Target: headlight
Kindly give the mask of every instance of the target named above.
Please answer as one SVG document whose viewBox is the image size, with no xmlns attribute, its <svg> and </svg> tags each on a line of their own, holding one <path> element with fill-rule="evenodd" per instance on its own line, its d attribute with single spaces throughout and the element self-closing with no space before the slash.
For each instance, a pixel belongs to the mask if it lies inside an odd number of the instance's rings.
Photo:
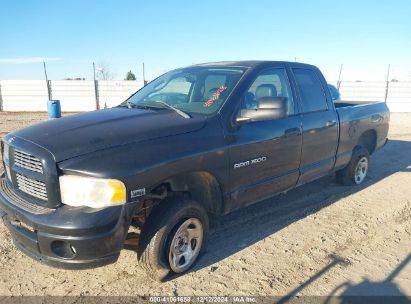
<svg viewBox="0 0 411 304">
<path fill-rule="evenodd" d="M 62 203 L 71 206 L 87 206 L 93 208 L 100 208 L 112 206 L 121 205 L 126 202 L 126 190 L 125 186 L 121 181 L 112 179 L 104 179 L 88 177 L 84 177 L 71 175 L 64 175 L 59 177 Z"/>
</svg>

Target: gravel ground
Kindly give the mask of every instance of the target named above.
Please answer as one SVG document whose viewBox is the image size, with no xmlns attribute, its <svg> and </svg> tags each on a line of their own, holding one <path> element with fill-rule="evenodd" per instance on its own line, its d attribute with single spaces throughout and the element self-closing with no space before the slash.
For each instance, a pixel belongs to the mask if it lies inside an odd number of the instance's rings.
<svg viewBox="0 0 411 304">
<path fill-rule="evenodd" d="M 150 281 L 138 266 L 134 251 L 123 251 L 117 264 L 91 270 L 71 271 L 55 269 L 37 263 L 15 249 L 5 228 L 0 223 L 0 295 L 12 296 L 25 295 L 226 295 L 269 295 L 273 296 L 308 295 L 328 296 L 338 294 L 383 295 L 411 295 L 411 114 L 395 114 L 391 115 L 390 140 L 386 147 L 371 157 L 371 169 L 365 183 L 359 187 L 347 187 L 336 185 L 334 176 L 326 177 L 277 197 L 236 212 L 219 219 L 214 219 L 208 249 L 191 272 L 162 284 Z M 47 119 L 45 113 L 0 113 L 0 137 L 13 130 Z"/>
</svg>

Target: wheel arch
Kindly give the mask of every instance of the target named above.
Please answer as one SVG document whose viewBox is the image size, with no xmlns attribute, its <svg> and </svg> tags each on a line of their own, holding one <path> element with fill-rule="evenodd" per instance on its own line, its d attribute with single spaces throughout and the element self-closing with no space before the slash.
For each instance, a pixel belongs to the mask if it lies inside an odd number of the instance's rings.
<svg viewBox="0 0 411 304">
<path fill-rule="evenodd" d="M 370 155 L 375 151 L 377 143 L 377 133 L 375 129 L 369 129 L 361 134 L 358 141 L 357 146 L 361 146 L 367 149 Z"/>
<path fill-rule="evenodd" d="M 159 185 L 166 185 L 171 192 L 182 192 L 189 193 L 190 197 L 202 205 L 209 213 L 220 214 L 223 212 L 223 198 L 220 184 L 215 176 L 208 172 L 204 171 L 195 171 L 197 172 L 192 172 L 175 175 L 159 183 Z"/>
</svg>

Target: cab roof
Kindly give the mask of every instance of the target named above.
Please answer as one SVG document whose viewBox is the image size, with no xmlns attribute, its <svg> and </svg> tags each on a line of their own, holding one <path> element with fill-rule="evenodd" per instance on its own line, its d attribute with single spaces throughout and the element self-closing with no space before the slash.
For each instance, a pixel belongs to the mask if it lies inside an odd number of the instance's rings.
<svg viewBox="0 0 411 304">
<path fill-rule="evenodd" d="M 252 68 L 263 66 L 268 66 L 277 64 L 286 65 L 293 67 L 312 67 L 314 66 L 308 64 L 296 62 L 282 61 L 276 61 L 256 60 L 248 60 L 244 61 L 229 61 L 211 62 L 191 65 L 194 67 L 226 67 L 231 68 L 233 67 Z"/>
</svg>

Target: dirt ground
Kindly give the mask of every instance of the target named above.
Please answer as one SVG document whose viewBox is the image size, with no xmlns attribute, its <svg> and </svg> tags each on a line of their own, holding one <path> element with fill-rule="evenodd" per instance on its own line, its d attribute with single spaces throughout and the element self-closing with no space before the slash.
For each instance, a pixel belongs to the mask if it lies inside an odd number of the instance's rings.
<svg viewBox="0 0 411 304">
<path fill-rule="evenodd" d="M 208 249 L 191 272 L 164 283 L 151 282 L 138 266 L 135 253 L 131 251 L 123 251 L 118 263 L 91 270 L 73 271 L 59 270 L 39 264 L 15 249 L 4 226 L 0 223 L 0 295 L 12 296 L 25 295 L 203 295 L 269 295 L 274 296 L 356 294 L 363 295 L 411 295 L 411 114 L 395 114 L 391 115 L 390 140 L 386 147 L 372 156 L 369 176 L 361 187 L 345 187 L 336 184 L 334 176 L 329 176 L 274 198 L 212 221 L 212 229 Z M 19 128 L 46 119 L 46 114 L 24 114 L 0 113 L 0 136 Z"/>
</svg>

